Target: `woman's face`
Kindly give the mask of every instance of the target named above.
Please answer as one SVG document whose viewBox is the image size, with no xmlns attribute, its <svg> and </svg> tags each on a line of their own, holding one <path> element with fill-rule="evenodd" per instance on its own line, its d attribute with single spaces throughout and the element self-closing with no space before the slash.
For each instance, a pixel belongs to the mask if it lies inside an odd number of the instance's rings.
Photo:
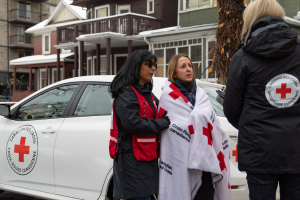
<svg viewBox="0 0 300 200">
<path fill-rule="evenodd" d="M 154 76 L 154 72 L 156 69 L 154 65 L 153 64 L 151 68 L 149 67 L 149 63 L 145 62 L 143 62 L 140 69 L 139 76 L 140 80 L 139 78 L 139 82 L 141 85 L 145 85 L 143 84 L 147 83 L 152 80 L 153 74 Z M 152 63 L 154 63 L 154 59 L 151 59 Z"/>
<path fill-rule="evenodd" d="M 190 82 L 193 80 L 193 66 L 189 59 L 186 57 L 180 57 L 178 61 L 175 70 L 175 78 L 181 80 L 181 81 Z"/>
</svg>

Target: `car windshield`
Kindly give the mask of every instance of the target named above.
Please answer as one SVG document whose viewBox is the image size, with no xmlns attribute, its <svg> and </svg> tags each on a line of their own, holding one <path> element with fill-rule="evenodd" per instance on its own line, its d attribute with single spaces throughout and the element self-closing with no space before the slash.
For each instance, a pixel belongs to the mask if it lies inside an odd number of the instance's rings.
<svg viewBox="0 0 300 200">
<path fill-rule="evenodd" d="M 218 95 L 216 91 L 219 90 L 219 89 L 218 89 L 214 87 L 199 85 L 202 89 L 204 89 L 209 98 L 210 101 L 217 115 L 221 117 L 225 117 L 223 110 L 223 99 Z M 224 91 L 220 89 L 222 91 L 224 92 Z"/>
</svg>

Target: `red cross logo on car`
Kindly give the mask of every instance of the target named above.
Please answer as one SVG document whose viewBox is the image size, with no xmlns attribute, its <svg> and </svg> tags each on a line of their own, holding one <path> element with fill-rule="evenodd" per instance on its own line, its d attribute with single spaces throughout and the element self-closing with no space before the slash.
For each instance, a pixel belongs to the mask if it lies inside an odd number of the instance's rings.
<svg viewBox="0 0 300 200">
<path fill-rule="evenodd" d="M 236 145 L 236 150 L 233 150 L 232 152 L 232 156 L 236 156 L 236 157 L 235 161 L 238 162 L 238 145 Z"/>
<path fill-rule="evenodd" d="M 25 145 L 26 137 L 21 137 L 20 145 L 15 145 L 14 152 L 14 153 L 18 153 L 19 155 L 19 162 L 24 162 L 24 156 L 25 154 L 29 154 L 30 150 L 30 146 L 27 146 Z"/>
<path fill-rule="evenodd" d="M 285 99 L 286 98 L 286 94 L 289 93 L 291 93 L 291 88 L 287 88 L 287 84 L 285 83 L 281 83 L 281 88 L 276 88 L 276 94 L 281 94 L 281 99 Z"/>
</svg>

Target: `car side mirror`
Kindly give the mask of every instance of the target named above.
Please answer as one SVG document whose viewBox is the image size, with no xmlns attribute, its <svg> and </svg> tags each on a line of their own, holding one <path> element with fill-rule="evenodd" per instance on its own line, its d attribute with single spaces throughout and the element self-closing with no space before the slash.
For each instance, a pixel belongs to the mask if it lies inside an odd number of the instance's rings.
<svg viewBox="0 0 300 200">
<path fill-rule="evenodd" d="M 0 115 L 5 117 L 9 117 L 10 115 L 10 105 L 4 104 L 0 104 Z"/>
</svg>

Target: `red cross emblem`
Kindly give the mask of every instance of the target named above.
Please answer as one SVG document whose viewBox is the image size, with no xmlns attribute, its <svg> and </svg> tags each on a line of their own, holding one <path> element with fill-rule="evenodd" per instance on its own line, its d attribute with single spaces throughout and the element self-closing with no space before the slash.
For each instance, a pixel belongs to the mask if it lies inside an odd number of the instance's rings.
<svg viewBox="0 0 300 200">
<path fill-rule="evenodd" d="M 189 102 L 186 98 L 179 90 L 175 85 L 171 84 L 170 84 L 169 88 L 170 87 L 173 91 L 168 94 L 175 100 L 180 97 L 187 103 Z"/>
<path fill-rule="evenodd" d="M 212 140 L 211 131 L 213 130 L 213 126 L 209 123 L 208 124 L 208 128 L 203 127 L 203 135 L 207 136 L 208 141 L 208 145 L 212 146 Z"/>
<path fill-rule="evenodd" d="M 189 125 L 191 126 L 188 126 L 190 134 L 190 135 L 194 134 L 194 130 L 193 125 Z"/>
<path fill-rule="evenodd" d="M 276 88 L 276 94 L 281 94 L 281 99 L 285 99 L 286 98 L 286 94 L 289 93 L 291 93 L 291 88 L 287 88 L 286 89 L 287 85 L 286 83 L 281 83 L 281 88 Z"/>
<path fill-rule="evenodd" d="M 221 171 L 223 171 L 225 168 L 227 172 L 227 169 L 224 158 L 225 158 L 224 154 L 220 151 L 218 155 L 217 154 L 217 158 L 218 158 Z"/>
<path fill-rule="evenodd" d="M 236 145 L 236 150 L 233 150 L 232 152 L 232 156 L 236 156 L 236 157 L 235 161 L 238 162 L 238 145 Z"/>
<path fill-rule="evenodd" d="M 14 153 L 18 153 L 19 155 L 19 162 L 24 162 L 24 156 L 25 154 L 29 154 L 30 148 L 30 146 L 27 146 L 25 145 L 26 137 L 21 137 L 20 145 L 15 145 L 14 152 Z"/>
</svg>

